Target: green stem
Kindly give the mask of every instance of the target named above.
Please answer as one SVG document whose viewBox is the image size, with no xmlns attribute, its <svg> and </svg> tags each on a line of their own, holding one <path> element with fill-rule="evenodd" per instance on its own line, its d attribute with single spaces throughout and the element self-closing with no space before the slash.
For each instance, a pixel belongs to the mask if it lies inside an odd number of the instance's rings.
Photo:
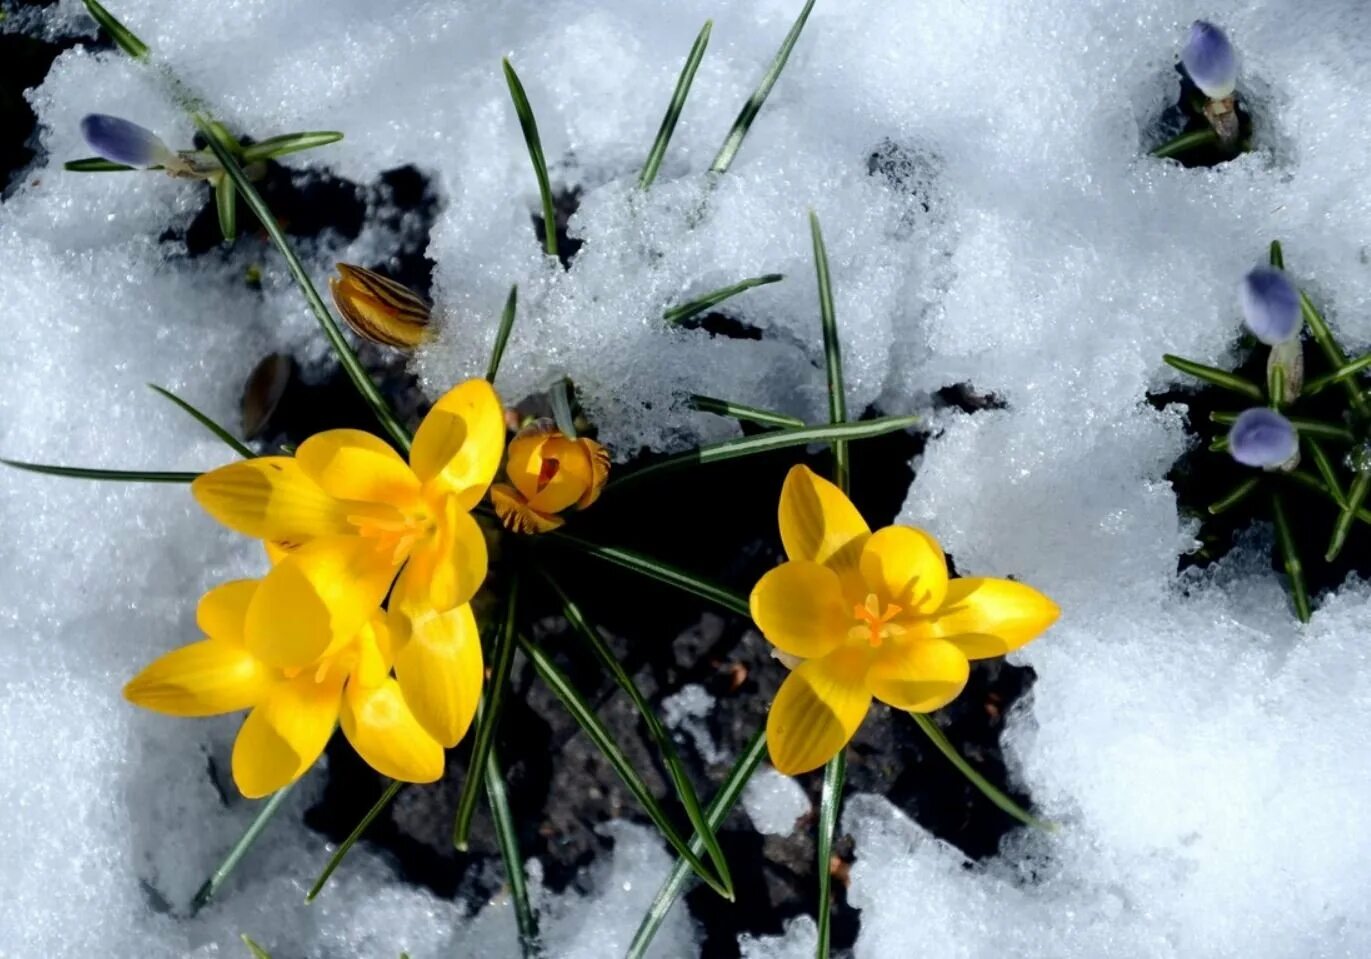
<svg viewBox="0 0 1371 959">
<path fill-rule="evenodd" d="M 398 792 L 408 784 L 398 780 L 393 780 L 378 799 L 334 852 L 308 892 L 306 898 L 307 903 L 313 902 L 344 858 L 383 810 L 387 808 Z"/>
<path fill-rule="evenodd" d="M 712 20 L 707 20 L 695 40 L 680 74 L 671 100 L 639 178 L 638 185 L 640 189 L 648 189 L 655 180 L 669 143 L 682 111 L 692 83 L 707 47 L 713 24 Z"/>
<path fill-rule="evenodd" d="M 1302 563 L 1299 557 L 1285 511 L 1283 497 L 1277 492 L 1273 492 L 1272 497 L 1273 520 L 1276 528 L 1278 545 L 1285 571 L 1289 580 L 1293 604 L 1300 622 L 1308 622 L 1310 618 L 1310 607 L 1304 581 Z"/>
<path fill-rule="evenodd" d="M 1025 825 L 1046 830 L 1056 829 L 1054 824 L 1035 818 L 1023 809 L 1007 795 L 994 786 L 969 764 L 929 715 L 914 713 L 913 718 L 919 727 L 942 754 L 975 786 L 998 808 Z"/>
<path fill-rule="evenodd" d="M 218 892 L 281 808 L 295 786 L 292 782 L 273 793 L 264 803 L 248 827 L 231 849 L 220 865 L 202 885 L 193 897 L 190 907 L 192 914 L 204 907 Z"/>
<path fill-rule="evenodd" d="M 832 850 L 838 819 L 845 774 L 845 746 L 825 766 L 822 790 L 817 842 L 817 865 L 819 884 L 817 954 L 817 959 L 828 959 L 830 948 L 830 914 L 831 910 Z"/>
<path fill-rule="evenodd" d="M 1172 158 L 1201 146 L 1216 146 L 1220 142 L 1217 134 L 1211 127 L 1202 130 L 1183 133 L 1151 151 L 1152 155 L 1159 158 Z"/>
</svg>

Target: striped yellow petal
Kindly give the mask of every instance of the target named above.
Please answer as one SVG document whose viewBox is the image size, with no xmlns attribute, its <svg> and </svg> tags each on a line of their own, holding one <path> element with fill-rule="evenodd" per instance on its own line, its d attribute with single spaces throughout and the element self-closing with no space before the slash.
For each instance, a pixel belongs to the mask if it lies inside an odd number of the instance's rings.
<svg viewBox="0 0 1371 959">
<path fill-rule="evenodd" d="M 443 774 L 445 755 L 442 746 L 425 731 L 408 707 L 396 681 L 388 678 L 378 686 L 370 687 L 350 682 L 345 693 L 340 717 L 342 729 L 349 742 L 367 764 L 382 774 L 396 780 L 424 783 L 436 781 Z"/>
<path fill-rule="evenodd" d="M 242 645 L 218 639 L 205 639 L 172 651 L 154 661 L 125 686 L 123 692 L 126 699 L 138 706 L 165 714 L 186 717 L 211 716 L 250 708 L 263 698 L 270 686 L 273 674 Z"/>
<path fill-rule="evenodd" d="M 503 408 L 494 389 L 482 378 L 461 383 L 440 398 L 421 423 L 415 435 L 410 455 L 410 464 L 429 495 L 455 494 L 463 510 L 470 510 L 480 502 L 497 471 L 504 451 L 505 427 Z"/>
<path fill-rule="evenodd" d="M 930 634 L 944 638 L 961 649 L 968 658 L 979 659 L 1003 655 L 1024 645 L 1039 635 L 1055 622 L 1061 611 L 1051 599 L 1029 586 L 1012 580 L 992 578 L 964 578 L 953 580 L 949 585 L 945 601 L 928 625 Z"/>
<path fill-rule="evenodd" d="M 750 598 L 751 616 L 766 639 L 783 652 L 803 659 L 827 655 L 843 641 L 853 623 L 853 617 L 847 608 L 839 575 L 829 568 L 815 562 L 793 561 L 782 564 L 766 573 L 753 589 Z"/>
<path fill-rule="evenodd" d="M 844 493 L 835 485 L 801 464 L 790 469 L 783 485 L 778 512 L 781 539 L 789 559 L 817 562 L 831 567 L 846 579 L 856 579 L 861 550 L 869 534 L 868 525 Z"/>
<path fill-rule="evenodd" d="M 338 718 L 342 688 L 342 675 L 329 670 L 318 682 L 313 672 L 306 672 L 292 680 L 275 683 L 268 695 L 247 717 L 236 738 L 232 755 L 233 777 L 241 793 L 248 798 L 261 798 L 298 779 L 318 758 L 329 740 Z"/>
<path fill-rule="evenodd" d="M 395 675 L 405 699 L 421 726 L 442 745 L 451 748 L 462 739 L 472 722 L 481 693 L 484 674 L 479 632 L 470 604 L 463 604 L 442 614 L 423 609 L 410 616 L 398 612 L 392 613 L 396 640 Z"/>
<path fill-rule="evenodd" d="M 270 456 L 236 462 L 201 475 L 191 484 L 192 493 L 201 506 L 220 523 L 253 538 L 293 542 L 349 532 L 345 505 L 319 487 L 292 457 Z"/>
<path fill-rule="evenodd" d="M 561 527 L 565 522 L 564 518 L 554 515 L 541 514 L 531 508 L 521 493 L 511 485 L 496 482 L 490 489 L 491 501 L 497 515 L 505 527 L 511 531 L 523 534 L 534 534 L 546 532 Z"/>
<path fill-rule="evenodd" d="M 577 441 L 584 450 L 589 462 L 591 481 L 589 486 L 577 503 L 577 508 L 584 509 L 593 504 L 598 498 L 608 478 L 610 467 L 610 459 L 608 451 L 601 444 L 586 438 L 582 438 Z"/>
<path fill-rule="evenodd" d="M 423 298 L 409 288 L 374 271 L 360 266 L 340 263 L 335 265 L 341 276 L 330 278 L 330 289 L 336 307 L 351 329 L 360 336 L 375 343 L 403 349 L 413 349 L 422 343 L 427 335 L 431 314 L 430 306 Z"/>
<path fill-rule="evenodd" d="M 849 742 L 867 713 L 871 700 L 864 678 L 868 657 L 862 650 L 842 648 L 820 659 L 807 660 L 795 668 L 784 680 L 768 715 L 767 741 L 772 763 L 777 770 L 788 775 L 795 775 L 821 767 Z"/>
<path fill-rule="evenodd" d="M 882 606 L 894 604 L 905 614 L 927 615 L 939 609 L 947 593 L 948 581 L 946 562 L 942 549 L 933 537 L 922 530 L 903 526 L 891 526 L 877 531 L 868 538 L 860 555 L 860 568 L 864 582 L 877 596 Z"/>
</svg>

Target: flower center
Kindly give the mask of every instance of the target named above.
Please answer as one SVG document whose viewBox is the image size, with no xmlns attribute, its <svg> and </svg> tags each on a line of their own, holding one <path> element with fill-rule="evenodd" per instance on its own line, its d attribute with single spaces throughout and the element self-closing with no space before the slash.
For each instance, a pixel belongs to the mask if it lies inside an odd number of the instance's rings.
<svg viewBox="0 0 1371 959">
<path fill-rule="evenodd" d="M 853 614 L 859 624 L 852 631 L 856 637 L 866 639 L 872 648 L 880 647 L 885 639 L 901 635 L 904 631 L 903 627 L 891 621 L 904 610 L 898 605 L 889 603 L 882 612 L 879 598 L 873 593 L 868 593 L 864 603 L 854 605 Z"/>
<path fill-rule="evenodd" d="M 437 530 L 437 523 L 431 511 L 424 507 L 403 511 L 395 507 L 381 504 L 365 504 L 364 508 L 347 516 L 347 520 L 355 527 L 358 536 L 374 541 L 377 552 L 389 555 L 392 565 L 399 565 L 408 557 L 417 543 L 435 534 Z"/>
</svg>

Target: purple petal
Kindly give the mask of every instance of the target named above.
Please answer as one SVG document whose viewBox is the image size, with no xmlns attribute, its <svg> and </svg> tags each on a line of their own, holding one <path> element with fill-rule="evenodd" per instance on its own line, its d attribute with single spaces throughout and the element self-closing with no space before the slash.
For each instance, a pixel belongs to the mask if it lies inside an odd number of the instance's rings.
<svg viewBox="0 0 1371 959">
<path fill-rule="evenodd" d="M 1241 413 L 1230 429 L 1228 436 L 1230 453 L 1235 460 L 1247 466 L 1260 467 L 1274 467 L 1282 465 L 1295 456 L 1298 448 L 1298 440 L 1296 432 L 1290 421 L 1280 414 L 1265 407 L 1253 407 Z"/>
<path fill-rule="evenodd" d="M 1289 341 L 1299 334 L 1302 324 L 1301 304 L 1298 291 L 1283 271 L 1274 267 L 1258 266 L 1248 273 L 1240 283 L 1239 294 L 1245 325 L 1263 343 L 1274 346 Z"/>
<path fill-rule="evenodd" d="M 1181 60 L 1189 77 L 1202 92 L 1211 99 L 1222 99 L 1232 94 L 1235 88 L 1238 68 L 1236 55 L 1228 39 L 1221 29 L 1205 21 L 1196 21 L 1191 26 L 1187 40 L 1181 52 Z"/>
<path fill-rule="evenodd" d="M 122 118 L 101 114 L 91 114 L 84 117 L 80 123 L 82 135 L 89 146 L 100 156 L 109 161 L 136 167 L 149 167 L 163 164 L 172 156 L 171 152 L 159 137 L 151 131 Z"/>
</svg>

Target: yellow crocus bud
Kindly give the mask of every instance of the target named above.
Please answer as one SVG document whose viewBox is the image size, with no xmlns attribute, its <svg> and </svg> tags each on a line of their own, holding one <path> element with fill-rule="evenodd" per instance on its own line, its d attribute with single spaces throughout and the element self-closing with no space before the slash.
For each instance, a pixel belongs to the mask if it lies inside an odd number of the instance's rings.
<svg viewBox="0 0 1371 959">
<path fill-rule="evenodd" d="M 565 437 L 551 421 L 539 420 L 526 427 L 509 443 L 506 470 L 507 483 L 496 483 L 491 488 L 491 498 L 497 514 L 508 529 L 525 534 L 546 532 L 561 526 L 566 521 L 558 514 L 569 508 L 585 509 L 598 498 L 609 473 L 609 456 L 604 447 L 590 439 Z"/>
<path fill-rule="evenodd" d="M 340 263 L 335 266 L 341 276 L 330 278 L 330 289 L 336 307 L 351 329 L 360 336 L 372 342 L 401 349 L 414 349 L 426 339 L 431 313 L 430 306 L 425 300 L 409 288 L 374 271 L 354 265 Z"/>
</svg>

